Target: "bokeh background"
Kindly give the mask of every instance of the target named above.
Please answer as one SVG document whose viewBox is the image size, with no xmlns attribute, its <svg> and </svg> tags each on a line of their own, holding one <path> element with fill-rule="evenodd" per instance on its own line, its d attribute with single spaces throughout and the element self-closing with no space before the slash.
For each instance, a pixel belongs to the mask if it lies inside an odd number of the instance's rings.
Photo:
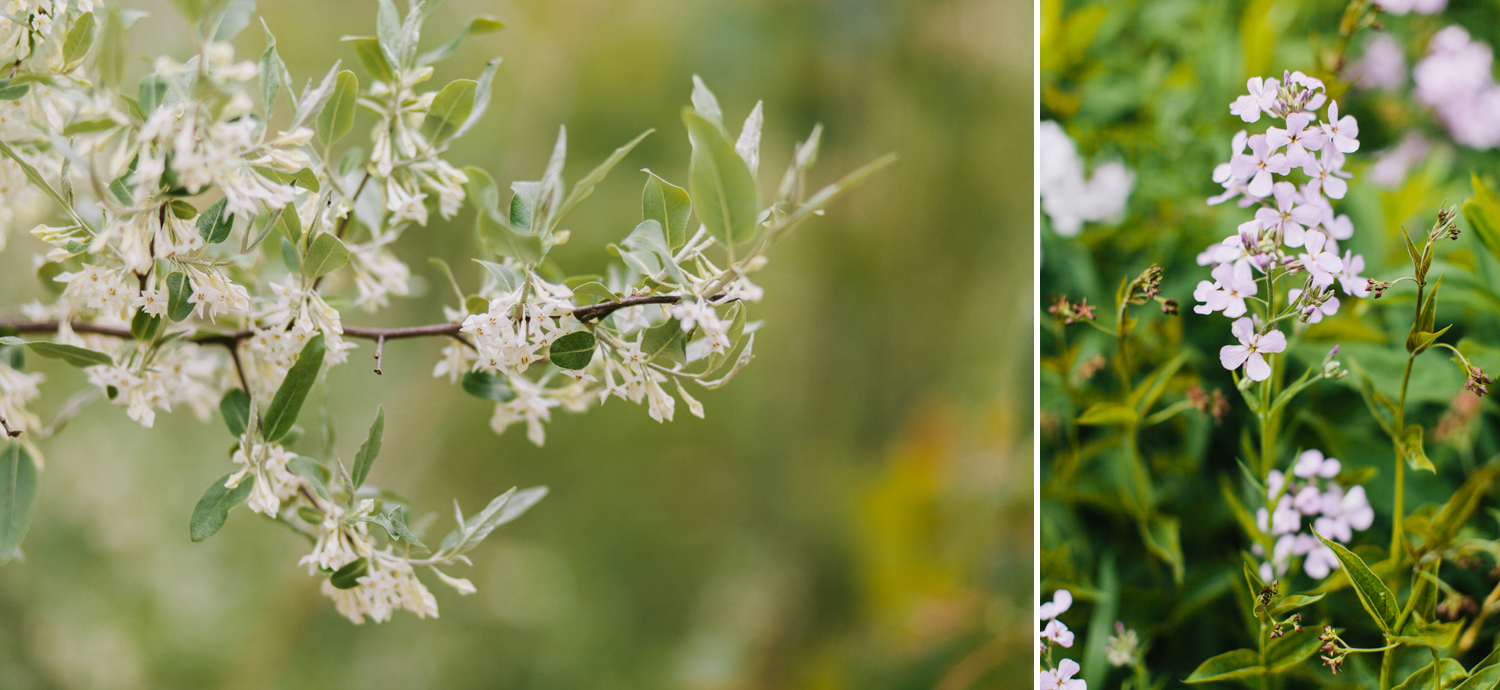
<svg viewBox="0 0 1500 690">
<path fill-rule="evenodd" d="M 154 431 L 130 423 L 121 409 L 97 403 L 43 448 L 48 463 L 24 561 L 0 567 L 0 688 L 863 688 L 991 688 L 1031 682 L 1031 387 L 1032 3 L 1020 0 L 573 0 L 488 2 L 448 0 L 431 16 L 424 46 L 446 39 L 475 13 L 507 21 L 506 31 L 469 40 L 432 83 L 476 75 L 491 56 L 504 56 L 490 112 L 449 158 L 487 168 L 502 183 L 539 176 L 560 123 L 569 126 L 571 180 L 643 129 L 658 128 L 569 219 L 574 239 L 552 255 L 572 272 L 602 272 L 605 242 L 620 240 L 637 221 L 643 166 L 684 182 L 689 148 L 679 117 L 696 72 L 716 91 L 733 125 L 764 98 L 763 183 L 784 168 L 794 145 L 819 121 L 827 127 L 815 179 L 820 185 L 890 150 L 903 160 L 779 245 L 766 272 L 755 361 L 730 387 L 700 395 L 709 416 L 656 425 L 642 407 L 620 404 L 554 418 L 545 449 L 529 445 L 520 427 L 498 437 L 487 427 L 491 406 L 430 375 L 441 344 L 430 340 L 388 344 L 382 377 L 370 373 L 368 342 L 328 378 L 335 395 L 308 408 L 334 420 L 337 454 L 351 458 L 377 403 L 387 410 L 386 444 L 370 481 L 399 491 L 448 522 L 452 496 L 472 511 L 509 486 L 550 485 L 550 497 L 473 552 L 476 594 L 463 598 L 434 580 L 442 618 L 422 621 L 404 612 L 387 624 L 355 627 L 339 616 L 296 561 L 308 548 L 299 537 L 237 508 L 223 531 L 200 545 L 187 541 L 187 519 L 202 489 L 225 471 L 230 438 L 218 420 L 200 424 L 188 411 L 159 416 Z M 342 34 L 373 34 L 375 2 L 259 2 L 296 82 L 318 77 L 338 58 L 363 75 Z M 468 210 L 455 219 L 408 232 L 398 251 L 429 288 L 376 317 L 349 315 L 350 325 L 413 325 L 438 321 L 446 289 L 425 258 L 446 257 L 469 286 L 479 282 Z M 188 55 L 185 26 L 167 2 L 128 1 L 153 15 L 133 29 L 132 53 Z M 12 306 L 42 295 L 28 265 L 34 239 L 18 234 L 0 260 L 0 302 Z M 84 382 L 78 373 L 32 357 L 29 366 L 46 374 L 43 420 Z M 239 56 L 253 60 L 264 44 L 254 25 L 236 40 Z"/>
</svg>

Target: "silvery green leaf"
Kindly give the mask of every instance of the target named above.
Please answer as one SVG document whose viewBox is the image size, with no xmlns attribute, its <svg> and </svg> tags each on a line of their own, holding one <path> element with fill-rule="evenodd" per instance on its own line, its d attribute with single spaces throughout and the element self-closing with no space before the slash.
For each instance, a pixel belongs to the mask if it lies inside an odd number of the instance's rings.
<svg viewBox="0 0 1500 690">
<path fill-rule="evenodd" d="M 29 453 L 19 444 L 15 444 L 0 453 L 0 563 L 6 562 L 22 543 L 34 515 L 38 489 L 37 467 Z"/>
<path fill-rule="evenodd" d="M 330 584 L 339 589 L 351 589 L 359 585 L 358 579 L 368 574 L 368 561 L 364 558 L 360 558 L 345 565 L 330 576 Z"/>
<path fill-rule="evenodd" d="M 894 163 L 899 157 L 894 153 L 890 153 L 852 172 L 837 182 L 823 188 L 799 207 L 781 224 L 781 231 L 791 228 L 813 214 L 825 208 L 835 199 L 863 183 L 869 176 Z"/>
<path fill-rule="evenodd" d="M 395 71 L 380 46 L 379 39 L 372 37 L 345 36 L 341 40 L 353 44 L 357 55 L 361 63 L 375 80 L 389 84 L 395 82 Z"/>
<path fill-rule="evenodd" d="M 404 50 L 401 18 L 391 0 L 379 0 L 377 14 L 377 35 L 380 46 L 390 64 L 398 67 L 402 64 L 401 57 Z"/>
<path fill-rule="evenodd" d="M 515 399 L 516 395 L 509 385 L 505 377 L 480 371 L 471 371 L 464 374 L 461 380 L 461 387 L 469 394 L 482 399 L 498 402 L 509 402 Z"/>
<path fill-rule="evenodd" d="M 523 235 L 514 231 L 502 216 L 498 206 L 498 191 L 492 178 L 484 170 L 467 166 L 465 173 L 469 179 L 465 186 L 469 198 L 476 208 L 476 231 L 486 248 L 498 255 L 512 257 L 525 264 L 534 265 L 546 254 L 539 237 Z"/>
<path fill-rule="evenodd" d="M 110 366 L 114 363 L 112 358 L 107 354 L 81 347 L 60 343 L 41 341 L 27 343 L 27 347 L 36 354 L 45 358 L 61 360 L 70 365 L 79 368 L 86 368 L 92 366 Z"/>
<path fill-rule="evenodd" d="M 321 464 L 309 458 L 298 456 L 286 463 L 288 470 L 307 481 L 313 488 L 318 495 L 326 500 L 331 500 L 331 495 L 327 487 L 327 481 L 331 476 L 331 472 Z"/>
<path fill-rule="evenodd" d="M 390 526 L 390 532 L 392 536 L 408 542 L 417 547 L 426 548 L 408 526 L 408 511 L 403 507 L 399 506 L 391 509 L 388 515 Z"/>
<path fill-rule="evenodd" d="M 692 207 L 690 198 L 686 190 L 671 184 L 648 170 L 642 170 L 648 174 L 648 179 L 642 194 L 642 220 L 655 219 L 665 230 L 669 245 L 673 252 L 680 250 L 687 242 L 686 230 Z"/>
<path fill-rule="evenodd" d="M 661 224 L 656 219 L 649 219 L 641 222 L 621 244 L 630 251 L 622 254 L 622 258 L 633 259 L 639 266 L 631 266 L 646 275 L 654 276 L 664 267 L 674 284 L 683 285 L 687 283 L 686 278 L 673 260 L 673 253 L 667 245 Z M 657 260 L 649 262 L 641 262 L 643 252 L 650 255 Z"/>
<path fill-rule="evenodd" d="M 464 40 L 471 35 L 481 35 L 499 31 L 505 27 L 504 22 L 485 16 L 481 16 L 473 19 L 451 40 L 439 47 L 421 55 L 416 62 L 421 67 L 447 58 L 453 55 Z"/>
<path fill-rule="evenodd" d="M 514 520 L 544 498 L 548 491 L 546 486 L 538 486 L 519 491 L 514 488 L 495 499 L 478 515 L 472 518 L 465 524 L 464 537 L 461 550 L 466 551 L 473 549 L 497 527 Z"/>
<path fill-rule="evenodd" d="M 270 404 L 266 409 L 262 425 L 265 439 L 271 442 L 279 441 L 289 433 L 312 386 L 316 380 L 323 361 L 325 349 L 323 335 L 319 333 L 307 342 L 301 351 L 296 362 L 292 365 Z"/>
<path fill-rule="evenodd" d="M 198 218 L 196 226 L 203 239 L 209 244 L 216 244 L 224 242 L 229 236 L 233 227 L 234 215 L 225 213 L 228 198 L 223 198 L 208 207 Z"/>
<path fill-rule="evenodd" d="M 256 0 L 228 0 L 223 7 L 217 21 L 217 25 L 213 35 L 213 41 L 228 41 L 238 34 L 248 25 L 256 10 Z"/>
<path fill-rule="evenodd" d="M 586 368 L 591 361 L 597 348 L 597 341 L 594 334 L 586 330 L 581 330 L 561 336 L 549 346 L 549 358 L 552 363 L 562 369 L 579 370 Z"/>
<path fill-rule="evenodd" d="M 476 125 L 487 108 L 491 97 L 493 80 L 501 59 L 497 57 L 488 62 L 477 80 L 477 88 L 473 107 L 468 117 L 453 136 L 457 138 L 462 136 Z"/>
<path fill-rule="evenodd" d="M 513 292 L 519 289 L 523 282 L 521 277 L 514 269 L 497 263 L 475 259 L 475 261 L 483 266 L 493 278 L 498 289 L 504 292 Z"/>
<path fill-rule="evenodd" d="M 432 104 L 422 122 L 422 133 L 427 139 L 435 144 L 439 144 L 452 137 L 469 117 L 474 107 L 476 99 L 477 81 L 460 79 L 447 84 L 434 98 Z"/>
<path fill-rule="evenodd" d="M 97 22 L 92 12 L 82 14 L 76 19 L 65 37 L 63 49 L 63 61 L 65 66 L 72 66 L 82 61 L 86 56 L 89 50 L 94 45 Z"/>
<path fill-rule="evenodd" d="M 735 145 L 735 150 L 747 164 L 753 176 L 758 172 L 759 148 L 763 121 L 762 102 L 758 101 L 744 123 L 741 133 Z"/>
<path fill-rule="evenodd" d="M 510 185 L 513 193 L 509 209 L 509 220 L 511 228 L 528 235 L 536 235 L 540 229 L 535 225 L 535 206 L 541 187 L 541 183 L 536 181 L 515 181 Z"/>
<path fill-rule="evenodd" d="M 291 131 L 304 124 L 311 115 L 322 108 L 326 100 L 330 95 L 339 72 L 340 62 L 336 61 L 324 78 L 315 89 L 311 87 L 311 83 L 304 89 L 303 94 L 298 101 L 298 106 L 291 124 L 287 127 L 287 131 Z"/>
<path fill-rule="evenodd" d="M 513 493 L 503 507 L 495 521 L 495 526 L 503 525 L 518 518 L 546 496 L 550 490 L 545 486 L 538 486 L 518 491 L 512 490 Z"/>
<path fill-rule="evenodd" d="M 289 74 L 276 49 L 276 39 L 262 20 L 266 46 L 259 60 L 259 77 L 262 94 L 265 119 L 268 123 L 272 119 L 278 94 L 283 81 L 289 81 Z"/>
<path fill-rule="evenodd" d="M 351 474 L 351 480 L 356 490 L 363 484 L 375 459 L 379 455 L 383 442 L 384 418 L 383 407 L 378 406 L 376 416 L 367 434 L 367 438 L 358 450 L 353 470 Z"/>
<path fill-rule="evenodd" d="M 647 360 L 663 365 L 684 363 L 686 359 L 686 335 L 678 319 L 673 318 L 662 324 L 648 329 L 643 334 L 640 347 Z"/>
<path fill-rule="evenodd" d="M 721 130 L 691 108 L 683 110 L 682 117 L 688 129 L 693 151 L 690 170 L 690 190 L 697 215 L 714 237 L 727 247 L 743 244 L 754 238 L 758 233 L 759 197 L 758 186 L 747 165 L 724 136 Z"/>
<path fill-rule="evenodd" d="M 200 542 L 217 532 L 225 522 L 230 509 L 246 500 L 252 491 L 255 479 L 253 476 L 244 477 L 234 489 L 226 488 L 225 484 L 234 473 L 229 473 L 218 479 L 206 490 L 197 503 L 190 519 L 190 539 L 194 542 Z"/>
<path fill-rule="evenodd" d="M 533 211 L 532 227 L 536 230 L 534 234 L 540 234 L 551 231 L 557 209 L 563 198 L 565 189 L 562 177 L 566 155 L 567 143 L 565 126 L 561 128 L 546 170 L 541 180 L 541 184 Z"/>
<path fill-rule="evenodd" d="M 722 117 L 722 112 L 716 98 L 697 74 L 692 77 L 694 87 L 691 97 L 693 106 L 701 116 L 722 130 L 723 126 Z"/>
<path fill-rule="evenodd" d="M 350 252 L 346 245 L 332 233 L 320 232 L 311 242 L 307 250 L 305 259 L 301 263 L 302 274 L 309 278 L 318 278 L 342 267 L 348 263 Z"/>
<path fill-rule="evenodd" d="M 358 78 L 351 72 L 345 69 L 337 75 L 334 88 L 316 121 L 316 133 L 325 146 L 330 146 L 347 134 L 353 127 L 355 111 L 355 106 L 359 91 Z"/>
<path fill-rule="evenodd" d="M 240 388 L 232 388 L 222 397 L 219 408 L 230 434 L 237 438 L 244 436 L 248 423 L 250 403 L 250 399 L 244 390 Z"/>
<path fill-rule="evenodd" d="M 589 196 L 593 190 L 622 159 L 641 141 L 647 136 L 654 132 L 654 129 L 649 129 L 626 144 L 618 148 L 603 162 L 576 183 L 566 197 L 556 215 L 559 219 L 564 216 L 578 203 Z"/>
</svg>

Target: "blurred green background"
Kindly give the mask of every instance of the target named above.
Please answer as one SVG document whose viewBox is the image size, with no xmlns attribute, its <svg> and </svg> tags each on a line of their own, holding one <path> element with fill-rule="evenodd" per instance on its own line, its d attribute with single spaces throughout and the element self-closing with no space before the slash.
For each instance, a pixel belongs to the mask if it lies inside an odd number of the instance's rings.
<svg viewBox="0 0 1500 690">
<path fill-rule="evenodd" d="M 769 185 L 815 122 L 827 126 L 814 182 L 821 185 L 890 150 L 903 160 L 779 245 L 758 280 L 766 289 L 754 363 L 728 388 L 700 393 L 709 416 L 656 425 L 641 407 L 614 402 L 583 415 L 558 414 L 540 450 L 517 428 L 498 438 L 487 426 L 492 407 L 429 375 L 442 345 L 434 340 L 391 342 L 380 378 L 370 372 L 368 342 L 328 378 L 338 454 L 350 458 L 378 403 L 387 410 L 386 444 L 370 478 L 449 520 L 451 496 L 472 512 L 507 487 L 548 484 L 553 494 L 474 553 L 476 594 L 462 598 L 430 577 L 442 618 L 424 621 L 402 611 L 390 623 L 357 627 L 340 617 L 296 560 L 308 550 L 300 537 L 238 508 L 220 534 L 196 546 L 187 540 L 187 519 L 202 489 L 227 470 L 228 432 L 180 410 L 146 431 L 100 402 L 46 444 L 40 503 L 21 561 L 0 568 L 0 688 L 990 688 L 1031 682 L 1031 387 L 1032 5 L 1021 0 L 572 0 L 501 2 L 447 0 L 429 20 L 424 45 L 448 39 L 472 14 L 491 14 L 509 23 L 505 32 L 473 39 L 439 69 L 432 86 L 477 74 L 488 57 L 503 55 L 490 112 L 449 159 L 486 168 L 502 183 L 539 176 L 560 123 L 569 126 L 571 180 L 643 129 L 658 128 L 570 218 L 573 241 L 552 254 L 570 272 L 603 272 L 606 242 L 620 240 L 637 222 L 643 166 L 684 183 L 689 147 L 678 116 L 698 72 L 716 92 L 735 130 L 758 98 L 766 101 L 762 183 Z M 260 8 L 297 83 L 321 76 L 336 58 L 361 72 L 343 34 L 373 34 L 375 3 L 261 1 Z M 479 283 L 469 209 L 453 220 L 410 230 L 396 251 L 428 284 L 426 292 L 373 317 L 349 312 L 346 324 L 394 326 L 437 322 L 446 291 L 425 257 L 446 257 L 469 287 Z M 166 2 L 132 2 L 153 14 L 132 31 L 132 53 L 188 55 L 185 26 Z M 28 256 L 40 245 L 20 231 L 0 259 L 0 303 L 13 306 L 42 296 Z M 31 358 L 48 379 L 36 408 L 45 420 L 83 382 L 81 374 Z M 253 26 L 235 41 L 242 60 L 260 54 L 262 33 Z"/>
</svg>

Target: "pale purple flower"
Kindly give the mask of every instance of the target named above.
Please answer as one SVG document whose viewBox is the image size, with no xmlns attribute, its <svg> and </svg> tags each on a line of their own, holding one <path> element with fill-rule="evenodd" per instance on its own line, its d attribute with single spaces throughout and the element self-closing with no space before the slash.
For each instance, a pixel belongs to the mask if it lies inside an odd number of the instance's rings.
<svg viewBox="0 0 1500 690">
<path fill-rule="evenodd" d="M 1307 186 L 1308 191 L 1314 194 L 1324 194 L 1333 199 L 1342 199 L 1347 194 L 1348 184 L 1344 179 L 1350 175 L 1342 170 L 1345 159 L 1344 154 L 1329 146 L 1324 146 L 1320 158 L 1309 157 L 1302 170 L 1311 178 Z M 1327 208 L 1331 212 L 1331 205 Z"/>
<path fill-rule="evenodd" d="M 1263 334 L 1257 333 L 1250 317 L 1242 317 L 1235 321 L 1231 328 L 1232 332 L 1239 341 L 1240 345 L 1227 345 L 1221 348 L 1220 356 L 1221 364 L 1225 369 L 1234 370 L 1243 365 L 1247 377 L 1254 381 L 1263 381 L 1271 375 L 1271 368 L 1264 358 L 1263 353 L 1280 353 L 1286 349 L 1286 337 L 1278 330 L 1272 330 Z"/>
<path fill-rule="evenodd" d="M 1296 187 L 1288 182 L 1277 182 L 1273 188 L 1276 205 L 1274 209 L 1264 207 L 1256 211 L 1255 218 L 1264 228 L 1279 232 L 1283 238 L 1284 244 L 1289 247 L 1298 247 L 1304 244 L 1305 228 L 1317 225 L 1323 213 L 1315 206 L 1306 204 L 1296 205 Z"/>
<path fill-rule="evenodd" d="M 1405 134 L 1400 143 L 1377 154 L 1375 162 L 1370 166 L 1367 178 L 1373 184 L 1384 189 L 1393 190 L 1399 188 L 1404 182 L 1409 169 L 1420 163 L 1427 155 L 1429 148 L 1427 140 L 1418 131 L 1410 131 Z"/>
<path fill-rule="evenodd" d="M 1273 182 L 1272 174 L 1286 175 L 1290 173 L 1291 168 L 1286 155 L 1276 151 L 1267 143 L 1266 135 L 1255 135 L 1248 138 L 1251 154 L 1238 154 L 1231 159 L 1231 167 L 1235 178 L 1250 180 L 1246 190 L 1258 197 L 1270 196 Z"/>
<path fill-rule="evenodd" d="M 1251 77 L 1247 83 L 1248 95 L 1240 96 L 1230 106 L 1230 112 L 1248 123 L 1254 123 L 1260 119 L 1262 112 L 1269 112 L 1277 98 L 1277 92 L 1280 86 L 1275 78 L 1265 79 L 1258 77 Z"/>
<path fill-rule="evenodd" d="M 1294 475 L 1307 479 L 1311 479 L 1315 477 L 1330 478 L 1336 477 L 1341 470 L 1341 462 L 1334 458 L 1328 458 L 1318 449 L 1309 449 L 1301 453 L 1292 471 Z"/>
<path fill-rule="evenodd" d="M 1222 310 L 1227 318 L 1236 318 L 1243 316 L 1247 310 L 1245 299 L 1258 293 L 1258 284 L 1253 276 L 1248 262 L 1238 262 L 1216 265 L 1211 274 L 1216 282 L 1201 281 L 1195 290 L 1194 298 L 1203 303 L 1194 307 L 1195 313 L 1208 314 Z"/>
<path fill-rule="evenodd" d="M 1297 255 L 1303 267 L 1312 277 L 1315 284 L 1324 287 L 1332 285 L 1334 281 L 1334 274 L 1343 270 L 1343 261 L 1337 253 L 1336 247 L 1330 247 L 1330 239 L 1321 232 L 1308 232 L 1305 238 L 1307 252 Z"/>
<path fill-rule="evenodd" d="M 1196 257 L 1198 265 L 1203 266 L 1234 262 L 1246 256 L 1243 240 L 1238 233 L 1210 246 Z"/>
<path fill-rule="evenodd" d="M 1053 601 L 1048 603 L 1042 604 L 1039 608 L 1039 618 L 1042 620 L 1048 620 L 1055 619 L 1070 608 L 1073 598 L 1070 592 L 1065 589 L 1060 589 L 1055 592 Z"/>
<path fill-rule="evenodd" d="M 1309 484 L 1298 491 L 1292 500 L 1293 506 L 1304 515 L 1315 515 L 1320 512 L 1322 505 L 1322 494 L 1317 487 Z"/>
<path fill-rule="evenodd" d="M 1080 671 L 1080 666 L 1075 662 L 1069 659 L 1062 659 L 1057 670 L 1044 670 L 1038 673 L 1038 690 L 1087 690 L 1086 680 L 1072 678 Z"/>
<path fill-rule="evenodd" d="M 1323 223 L 1323 228 L 1334 240 L 1346 240 L 1352 237 L 1354 230 L 1352 221 L 1347 214 L 1341 214 L 1329 220 L 1325 219 Z"/>
<path fill-rule="evenodd" d="M 1328 140 L 1340 153 L 1348 153 L 1358 151 L 1359 143 L 1357 139 L 1359 131 L 1356 119 L 1351 114 L 1339 119 L 1337 101 L 1330 103 L 1327 113 L 1328 122 L 1322 125 L 1322 129 Z"/>
<path fill-rule="evenodd" d="M 1400 89 L 1406 81 L 1406 62 L 1404 52 L 1398 40 L 1389 33 L 1377 33 L 1366 45 L 1363 57 L 1350 68 L 1349 76 L 1355 83 L 1357 87 L 1367 89 L 1376 88 L 1392 91 Z"/>
<path fill-rule="evenodd" d="M 1286 121 L 1287 125 L 1286 130 L 1270 126 L 1265 134 L 1267 144 L 1273 149 L 1286 148 L 1287 163 L 1292 167 L 1303 167 L 1311 156 L 1309 149 L 1316 150 L 1322 147 L 1325 137 L 1323 130 L 1317 127 L 1309 127 L 1314 118 L 1311 114 L 1304 112 L 1287 114 Z"/>
<path fill-rule="evenodd" d="M 1314 522 L 1314 529 L 1325 536 L 1336 541 L 1347 543 L 1352 537 L 1353 531 L 1363 531 L 1373 525 L 1374 513 L 1362 486 L 1354 486 L 1346 494 L 1336 483 L 1323 495 L 1320 510 L 1324 514 Z"/>
<path fill-rule="evenodd" d="M 1215 183 L 1225 184 L 1233 180 L 1231 164 L 1225 162 L 1215 167 L 1212 178 Z M 1231 144 L 1231 158 L 1235 155 L 1243 154 L 1248 143 L 1248 134 L 1245 130 L 1241 130 L 1234 135 Z"/>
<path fill-rule="evenodd" d="M 1404 15 L 1410 12 L 1414 11 L 1420 14 L 1436 14 L 1446 8 L 1447 0 L 1381 0 L 1380 4 L 1382 11 L 1395 15 Z"/>
<path fill-rule="evenodd" d="M 1060 621 L 1054 619 L 1049 622 L 1039 636 L 1063 647 L 1069 648 L 1074 644 L 1075 635 Z"/>
<path fill-rule="evenodd" d="M 1343 260 L 1343 268 L 1338 278 L 1345 293 L 1352 296 L 1361 297 L 1369 296 L 1368 281 L 1359 275 L 1365 269 L 1365 262 L 1362 255 L 1354 255 L 1351 250 L 1346 250 Z"/>
<path fill-rule="evenodd" d="M 1320 543 L 1307 554 L 1303 564 L 1304 572 L 1310 577 L 1317 579 L 1322 579 L 1328 576 L 1331 572 L 1340 567 L 1337 558 L 1329 547 Z"/>
</svg>

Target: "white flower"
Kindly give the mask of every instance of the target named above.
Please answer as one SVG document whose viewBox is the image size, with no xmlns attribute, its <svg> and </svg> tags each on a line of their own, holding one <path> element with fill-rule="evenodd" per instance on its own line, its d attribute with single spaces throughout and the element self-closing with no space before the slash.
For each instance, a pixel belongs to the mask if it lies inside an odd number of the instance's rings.
<svg viewBox="0 0 1500 690">
<path fill-rule="evenodd" d="M 1279 83 L 1275 78 L 1263 79 L 1259 77 L 1251 77 L 1247 83 L 1248 95 L 1241 96 L 1229 106 L 1231 113 L 1238 116 L 1247 123 L 1254 123 L 1260 119 L 1262 112 L 1269 112 L 1277 100 L 1277 92 L 1280 87 Z"/>
<path fill-rule="evenodd" d="M 1249 262 L 1238 261 L 1232 264 L 1227 263 L 1216 266 L 1212 271 L 1213 283 L 1201 281 L 1195 290 L 1194 298 L 1202 303 L 1194 307 L 1195 313 L 1206 314 L 1221 310 L 1225 316 L 1231 318 L 1241 318 L 1246 312 L 1246 298 L 1256 296 L 1258 289 L 1258 283 L 1253 276 Z"/>
<path fill-rule="evenodd" d="M 1326 458 L 1320 450 L 1310 449 L 1301 453 L 1293 469 L 1293 475 L 1307 479 L 1318 477 L 1329 478 L 1336 477 L 1341 470 L 1341 464 L 1336 458 Z"/>
</svg>

